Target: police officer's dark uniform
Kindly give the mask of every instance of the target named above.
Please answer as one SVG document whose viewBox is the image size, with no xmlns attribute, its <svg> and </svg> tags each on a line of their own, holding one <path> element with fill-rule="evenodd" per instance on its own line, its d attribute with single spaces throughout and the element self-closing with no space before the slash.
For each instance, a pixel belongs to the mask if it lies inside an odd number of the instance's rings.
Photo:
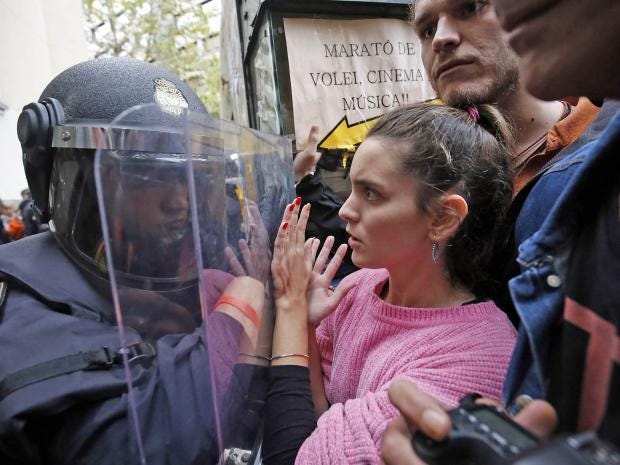
<svg viewBox="0 0 620 465">
<path fill-rule="evenodd" d="M 123 110 L 138 104 L 159 103 L 158 87 L 164 83 L 192 112 L 207 112 L 192 90 L 174 75 L 155 66 L 130 59 L 100 59 L 76 65 L 56 77 L 43 92 L 39 101 L 25 107 L 17 126 L 24 153 L 25 168 L 35 207 L 44 222 L 49 220 L 51 231 L 2 246 L 0 255 L 0 464 L 137 464 L 136 433 L 128 413 L 127 386 L 119 349 L 119 339 L 104 273 L 92 252 L 101 236 L 93 178 L 93 149 L 53 147 L 54 127 L 64 124 L 87 124 L 91 121 L 113 121 Z M 217 388 L 219 396 L 243 396 L 244 382 L 234 383 L 228 392 L 211 382 L 209 367 L 217 363 L 219 371 L 230 369 L 229 377 L 236 381 L 247 379 L 247 373 L 237 373 L 234 347 L 241 335 L 241 325 L 225 315 L 216 313 L 210 316 L 217 349 L 207 353 L 201 332 L 166 336 L 149 344 L 137 330 L 126 329 L 131 358 L 140 358 L 144 363 L 131 372 L 146 463 L 215 463 L 219 453 L 212 401 L 207 401 Z"/>
</svg>

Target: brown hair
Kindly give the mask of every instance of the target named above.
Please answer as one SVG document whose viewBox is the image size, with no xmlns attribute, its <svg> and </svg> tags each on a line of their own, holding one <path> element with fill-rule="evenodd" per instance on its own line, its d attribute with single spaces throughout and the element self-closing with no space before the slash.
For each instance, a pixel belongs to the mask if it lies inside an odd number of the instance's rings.
<svg viewBox="0 0 620 465">
<path fill-rule="evenodd" d="M 490 281 L 488 269 L 493 247 L 512 197 L 512 174 L 509 155 L 513 146 L 513 138 L 510 126 L 493 105 L 481 105 L 476 107 L 479 117 L 476 122 L 467 110 L 447 106 L 421 103 L 398 108 L 382 116 L 368 134 L 367 138 L 379 138 L 397 142 L 404 172 L 412 175 L 420 185 L 418 192 L 418 207 L 430 215 L 439 214 L 437 201 L 442 194 L 450 192 L 463 196 L 469 207 L 468 213 L 456 232 L 448 241 L 445 251 L 448 273 L 453 283 L 461 285 L 475 293 L 479 297 L 488 297 Z"/>
</svg>

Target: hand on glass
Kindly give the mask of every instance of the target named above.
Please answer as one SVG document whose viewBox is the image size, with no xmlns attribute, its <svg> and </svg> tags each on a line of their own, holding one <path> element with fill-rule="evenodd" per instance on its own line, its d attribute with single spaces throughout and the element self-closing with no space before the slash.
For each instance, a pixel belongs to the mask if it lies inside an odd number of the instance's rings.
<svg viewBox="0 0 620 465">
<path fill-rule="evenodd" d="M 231 247 L 225 247 L 225 253 L 233 273 L 237 276 L 249 276 L 254 278 L 260 282 L 265 284 L 269 276 L 269 272 L 271 257 L 269 239 L 268 233 L 262 220 L 260 212 L 256 203 L 252 201 L 248 201 L 248 206 L 251 236 L 252 240 L 251 245 L 244 239 L 240 239 L 238 243 L 243 262 L 243 266 Z"/>
<path fill-rule="evenodd" d="M 305 205 L 299 214 L 301 200 L 299 197 L 286 208 L 275 242 L 274 255 L 271 266 L 276 304 L 278 310 L 293 310 L 297 307 L 305 308 L 306 292 L 312 271 L 312 247 L 314 239 L 305 240 L 305 231 L 309 215 L 310 205 Z"/>
<path fill-rule="evenodd" d="M 317 257 L 320 240 L 313 238 L 305 240 L 305 231 L 311 206 L 307 205 L 303 208 L 297 223 L 297 214 L 301 201 L 299 197 L 293 204 L 289 205 L 285 211 L 276 242 L 272 267 L 276 300 L 281 296 L 288 294 L 287 300 L 291 300 L 292 294 L 291 289 L 295 288 L 295 300 L 308 305 L 308 322 L 315 325 L 332 312 L 346 294 L 356 284 L 347 281 L 343 282 L 334 290 L 330 288 L 330 284 L 334 277 L 347 251 L 347 244 L 341 244 L 330 262 L 329 257 L 335 239 L 331 236 L 327 238 L 320 252 Z M 302 286 L 304 290 L 302 298 Z"/>
</svg>

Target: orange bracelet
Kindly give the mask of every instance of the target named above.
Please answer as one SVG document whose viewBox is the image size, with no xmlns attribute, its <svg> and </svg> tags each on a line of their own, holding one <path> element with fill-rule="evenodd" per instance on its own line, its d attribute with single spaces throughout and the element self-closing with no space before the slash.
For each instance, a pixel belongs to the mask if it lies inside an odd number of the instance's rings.
<svg viewBox="0 0 620 465">
<path fill-rule="evenodd" d="M 221 304 L 227 304 L 232 306 L 236 308 L 252 321 L 252 322 L 258 330 L 260 323 L 260 319 L 255 309 L 247 303 L 241 300 L 231 296 L 222 295 L 213 308 L 217 308 Z"/>
</svg>

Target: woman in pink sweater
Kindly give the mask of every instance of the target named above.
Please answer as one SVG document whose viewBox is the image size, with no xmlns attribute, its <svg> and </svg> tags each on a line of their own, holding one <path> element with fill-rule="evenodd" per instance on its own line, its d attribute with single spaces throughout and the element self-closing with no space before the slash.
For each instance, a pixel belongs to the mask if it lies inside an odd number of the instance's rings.
<svg viewBox="0 0 620 465">
<path fill-rule="evenodd" d="M 351 169 L 352 193 L 340 210 L 340 217 L 346 221 L 353 262 L 362 269 L 346 278 L 332 294 L 326 289 L 347 247 L 343 245 L 326 268 L 329 241 L 315 260 L 319 241 L 303 239 L 310 205 L 303 207 L 298 222 L 299 201 L 286 210 L 276 243 L 273 266 L 277 313 L 273 344 L 272 374 L 266 421 L 271 428 L 275 413 L 284 419 L 287 412 L 278 412 L 278 406 L 289 404 L 296 394 L 283 389 L 287 382 L 282 370 L 307 370 L 308 363 L 315 411 L 319 417 L 316 428 L 300 446 L 295 464 L 380 464 L 380 440 L 386 424 L 398 414 L 387 398 L 387 388 L 394 379 L 406 378 L 448 405 L 455 405 L 463 395 L 473 392 L 498 399 L 516 333 L 505 315 L 487 297 L 491 280 L 486 271 L 496 234 L 512 197 L 509 163 L 510 134 L 503 119 L 492 106 L 474 107 L 465 110 L 433 105 L 418 104 L 391 111 L 378 121 L 356 152 Z M 274 441 L 271 436 L 265 445 L 265 459 L 276 457 L 270 450 Z"/>
</svg>

